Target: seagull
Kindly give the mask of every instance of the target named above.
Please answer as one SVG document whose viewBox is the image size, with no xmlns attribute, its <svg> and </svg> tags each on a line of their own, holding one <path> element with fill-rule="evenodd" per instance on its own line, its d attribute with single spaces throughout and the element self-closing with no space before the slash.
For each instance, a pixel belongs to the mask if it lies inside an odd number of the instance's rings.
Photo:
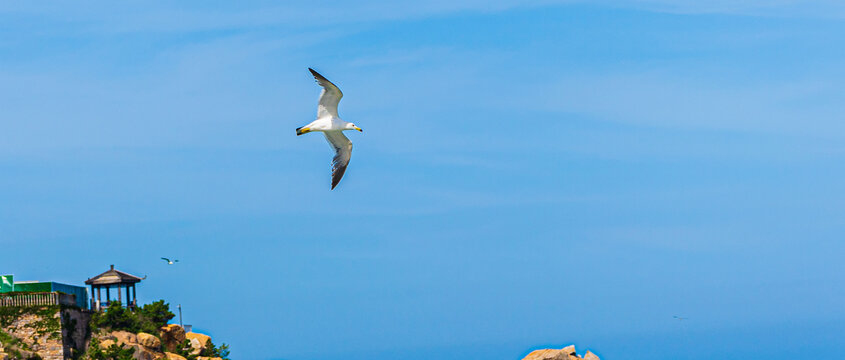
<svg viewBox="0 0 845 360">
<path fill-rule="evenodd" d="M 341 132 L 347 130 L 355 130 L 363 132 L 361 128 L 352 123 L 341 120 L 338 115 L 337 106 L 343 95 L 338 87 L 310 67 L 309 70 L 317 82 L 323 89 L 320 96 L 318 104 L 317 119 L 306 125 L 296 129 L 297 136 L 316 131 L 322 132 L 336 153 L 332 161 L 332 179 L 331 190 L 335 188 L 343 176 L 345 172 L 351 157 L 352 142 Z"/>
<path fill-rule="evenodd" d="M 688 318 L 686 317 L 677 316 L 673 316 L 673 318 L 679 320 L 679 321 L 688 320 Z"/>
<path fill-rule="evenodd" d="M 180 260 L 176 259 L 178 260 L 171 260 L 167 258 L 162 257 L 161 259 L 167 262 L 168 265 L 172 265 Z"/>
</svg>

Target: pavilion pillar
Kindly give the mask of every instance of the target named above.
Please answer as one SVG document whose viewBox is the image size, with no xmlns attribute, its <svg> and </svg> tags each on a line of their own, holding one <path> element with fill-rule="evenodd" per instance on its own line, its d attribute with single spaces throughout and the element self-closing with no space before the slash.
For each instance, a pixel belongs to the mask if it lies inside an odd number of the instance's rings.
<svg viewBox="0 0 845 360">
<path fill-rule="evenodd" d="M 126 303 L 127 307 L 130 307 L 132 304 L 130 294 L 130 288 L 127 284 L 127 286 L 125 286 L 126 294 Z"/>
<path fill-rule="evenodd" d="M 117 293 L 117 299 L 119 303 L 122 302 L 121 293 L 121 288 L 120 284 L 118 284 L 116 285 Z"/>
<path fill-rule="evenodd" d="M 110 286 L 107 285 L 106 288 L 106 303 L 107 307 L 109 305 L 111 300 L 110 295 Z"/>
<path fill-rule="evenodd" d="M 136 289 L 135 284 L 132 284 L 132 290 L 133 306 L 137 305 L 137 300 Z"/>
</svg>

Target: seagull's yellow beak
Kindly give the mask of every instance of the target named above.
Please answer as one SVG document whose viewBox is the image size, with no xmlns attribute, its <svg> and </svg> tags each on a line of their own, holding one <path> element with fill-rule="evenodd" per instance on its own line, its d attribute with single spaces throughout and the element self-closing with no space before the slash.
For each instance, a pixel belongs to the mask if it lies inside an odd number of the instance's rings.
<svg viewBox="0 0 845 360">
<path fill-rule="evenodd" d="M 364 131 L 360 128 L 356 126 L 354 126 L 354 129 L 360 131 L 358 132 L 362 132 Z"/>
<path fill-rule="evenodd" d="M 300 135 L 307 133 L 311 131 L 310 128 L 306 127 L 301 127 L 296 129 L 297 136 Z"/>
</svg>

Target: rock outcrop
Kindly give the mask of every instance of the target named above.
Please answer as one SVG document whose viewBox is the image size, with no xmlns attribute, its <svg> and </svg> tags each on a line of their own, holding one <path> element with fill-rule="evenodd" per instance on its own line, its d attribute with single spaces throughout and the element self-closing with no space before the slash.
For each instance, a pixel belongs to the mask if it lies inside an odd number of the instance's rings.
<svg viewBox="0 0 845 360">
<path fill-rule="evenodd" d="M 210 336 L 204 334 L 189 332 L 185 334 L 187 339 L 191 341 L 192 347 L 200 351 L 207 348 L 208 344 L 211 340 Z"/>
<path fill-rule="evenodd" d="M 587 351 L 583 358 L 577 355 L 574 344 L 560 349 L 542 349 L 533 351 L 523 358 L 523 360 L 601 360 L 594 353 Z"/>
<path fill-rule="evenodd" d="M 137 334 L 138 344 L 139 344 L 147 348 L 159 350 L 161 346 L 161 342 L 158 338 L 153 335 L 141 332 Z"/>
<path fill-rule="evenodd" d="M 105 349 L 113 345 L 117 345 L 125 349 L 134 348 L 133 359 L 138 360 L 187 360 L 177 353 L 187 350 L 194 356 L 198 355 L 211 346 L 211 339 L 208 335 L 196 333 L 185 333 L 184 329 L 178 325 L 171 324 L 160 329 L 160 339 L 154 335 L 142 332 L 137 334 L 125 331 L 101 332 L 92 336 L 99 341 L 101 349 Z M 200 356 L 196 360 L 223 360 L 220 358 L 204 357 Z M 189 341 L 191 348 L 180 349 L 185 340 Z M 162 353 L 162 343 L 168 351 Z M 0 360 L 4 360 L 1 356 Z"/>
<path fill-rule="evenodd" d="M 186 340 L 186 334 L 184 330 L 181 326 L 174 324 L 169 325 L 165 326 L 160 329 L 160 335 L 161 341 L 167 351 L 180 351 L 181 344 Z"/>
<path fill-rule="evenodd" d="M 188 360 L 184 357 L 170 352 L 165 352 L 166 358 L 168 360 Z"/>
<path fill-rule="evenodd" d="M 114 339 L 119 346 L 137 344 L 138 342 L 137 335 L 133 333 L 126 331 L 114 331 L 110 333 L 110 339 Z"/>
</svg>

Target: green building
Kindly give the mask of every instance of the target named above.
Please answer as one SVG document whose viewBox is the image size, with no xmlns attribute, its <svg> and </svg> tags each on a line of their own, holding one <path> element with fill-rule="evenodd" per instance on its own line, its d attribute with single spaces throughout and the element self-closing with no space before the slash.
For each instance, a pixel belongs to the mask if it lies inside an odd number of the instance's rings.
<svg viewBox="0 0 845 360">
<path fill-rule="evenodd" d="M 76 305 L 84 309 L 89 309 L 89 304 L 87 288 L 85 287 L 70 285 L 54 282 L 28 281 L 14 281 L 12 275 L 2 275 L 0 278 L 0 293 L 17 292 L 58 292 L 68 294 L 75 295 Z"/>
</svg>

